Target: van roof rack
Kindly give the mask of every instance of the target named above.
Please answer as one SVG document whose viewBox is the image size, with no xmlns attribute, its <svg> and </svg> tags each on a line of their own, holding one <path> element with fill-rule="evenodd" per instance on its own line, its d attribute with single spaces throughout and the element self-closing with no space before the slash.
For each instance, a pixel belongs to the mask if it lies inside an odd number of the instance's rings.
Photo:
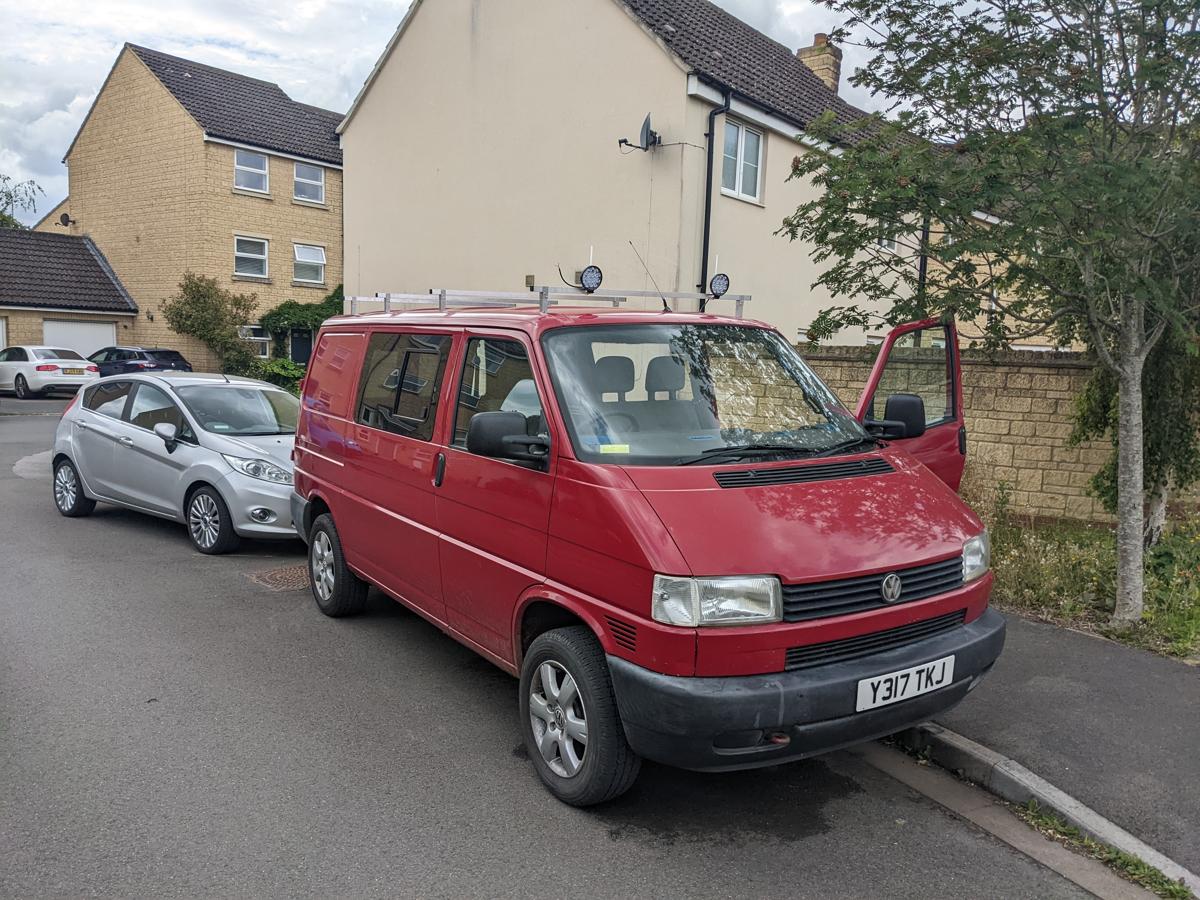
<svg viewBox="0 0 1200 900">
<path fill-rule="evenodd" d="M 349 296 L 350 314 L 357 314 L 360 302 L 383 303 L 383 312 L 391 312 L 395 306 L 408 307 L 437 308 L 440 312 L 451 308 L 472 307 L 509 308 L 536 304 L 543 314 L 563 302 L 595 301 L 618 307 L 631 298 L 644 298 L 659 299 L 669 302 L 672 310 L 676 311 L 679 300 L 691 300 L 704 303 L 719 299 L 730 300 L 735 303 L 735 317 L 743 318 L 744 304 L 751 300 L 751 296 L 726 294 L 719 297 L 712 294 L 689 292 L 677 292 L 602 290 L 589 291 L 575 286 L 532 286 L 525 292 L 480 291 L 432 289 L 426 294 L 379 292 L 372 297 Z"/>
</svg>

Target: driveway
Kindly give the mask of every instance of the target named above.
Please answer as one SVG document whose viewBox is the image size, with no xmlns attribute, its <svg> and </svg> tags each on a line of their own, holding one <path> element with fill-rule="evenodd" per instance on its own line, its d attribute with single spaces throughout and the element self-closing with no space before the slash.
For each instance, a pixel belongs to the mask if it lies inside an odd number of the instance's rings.
<svg viewBox="0 0 1200 900">
<path fill-rule="evenodd" d="M 62 519 L 51 504 L 47 453 L 56 418 L 0 416 L 0 508 L 5 520 L 0 565 L 0 896 L 630 897 L 1073 897 L 1076 887 L 853 755 L 840 753 L 785 767 L 728 775 L 698 775 L 647 765 L 632 792 L 609 806 L 584 812 L 558 804 L 542 789 L 520 746 L 516 682 L 374 591 L 367 615 L 339 622 L 320 616 L 306 590 L 270 590 L 247 577 L 300 565 L 301 544 L 247 544 L 239 555 L 214 559 L 193 552 L 181 527 L 103 506 L 87 519 Z"/>
</svg>

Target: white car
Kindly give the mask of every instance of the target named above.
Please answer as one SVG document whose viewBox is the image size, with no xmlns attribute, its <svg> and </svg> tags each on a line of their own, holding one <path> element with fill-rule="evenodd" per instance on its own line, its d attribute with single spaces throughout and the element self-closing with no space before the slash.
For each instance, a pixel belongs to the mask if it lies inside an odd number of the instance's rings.
<svg viewBox="0 0 1200 900">
<path fill-rule="evenodd" d="M 0 351 L 0 391 L 12 391 L 21 399 L 35 398 L 46 392 L 63 392 L 74 393 L 83 385 L 99 378 L 99 368 L 74 350 L 44 346 L 13 346 Z"/>
</svg>

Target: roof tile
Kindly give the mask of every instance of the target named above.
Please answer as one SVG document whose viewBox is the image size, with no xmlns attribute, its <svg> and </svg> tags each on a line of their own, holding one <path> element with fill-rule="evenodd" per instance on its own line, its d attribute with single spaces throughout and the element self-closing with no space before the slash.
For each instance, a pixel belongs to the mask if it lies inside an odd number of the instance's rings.
<svg viewBox="0 0 1200 900">
<path fill-rule="evenodd" d="M 134 313 L 138 308 L 110 267 L 103 255 L 89 238 L 69 235 L 0 227 L 0 307 L 44 307 L 67 310 Z"/>
</svg>

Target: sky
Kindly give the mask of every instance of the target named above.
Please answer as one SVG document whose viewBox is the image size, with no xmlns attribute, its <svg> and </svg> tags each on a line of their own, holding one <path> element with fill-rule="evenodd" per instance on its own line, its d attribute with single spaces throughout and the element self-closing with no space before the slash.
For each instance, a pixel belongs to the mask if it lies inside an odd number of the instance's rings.
<svg viewBox="0 0 1200 900">
<path fill-rule="evenodd" d="M 0 172 L 18 181 L 33 179 L 46 191 L 35 212 L 17 215 L 31 225 L 67 195 L 66 169 L 61 160 L 121 48 L 127 41 L 277 83 L 295 100 L 339 111 L 347 109 L 403 16 L 409 0 L 297 0 L 287 3 L 223 0 L 0 0 Z M 838 23 L 836 14 L 807 0 L 715 0 L 720 5 L 777 40 L 794 48 L 811 44 L 813 33 L 830 30 Z M 845 84 L 856 63 L 864 62 L 853 47 L 847 47 L 843 64 L 842 95 L 863 108 L 878 108 L 880 104 Z"/>
</svg>

